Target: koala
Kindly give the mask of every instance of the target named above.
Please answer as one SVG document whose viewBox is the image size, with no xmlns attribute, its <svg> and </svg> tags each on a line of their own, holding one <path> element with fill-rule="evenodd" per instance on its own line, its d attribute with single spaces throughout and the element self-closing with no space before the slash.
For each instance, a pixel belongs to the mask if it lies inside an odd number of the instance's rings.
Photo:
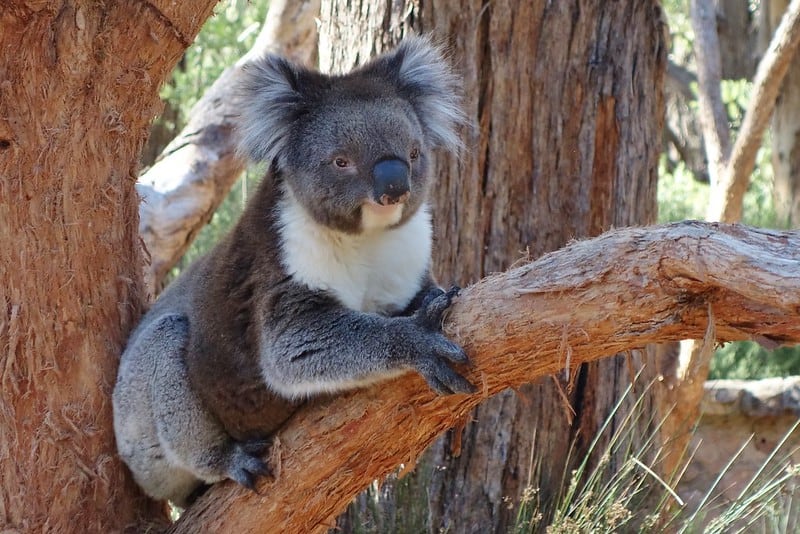
<svg viewBox="0 0 800 534">
<path fill-rule="evenodd" d="M 233 230 L 169 286 L 135 328 L 122 355 L 113 397 L 114 427 L 119 453 L 147 495 L 185 507 L 199 488 L 229 478 L 249 488 L 270 468 L 261 458 L 268 439 L 302 403 L 311 398 L 366 386 L 414 370 L 439 394 L 471 393 L 475 387 L 451 366 L 468 363 L 464 350 L 441 334 L 441 319 L 457 290 L 441 291 L 430 274 L 432 232 L 428 193 L 432 186 L 431 163 L 434 149 L 456 150 L 463 118 L 457 93 L 458 82 L 437 46 L 419 36 L 345 75 L 324 75 L 270 54 L 248 65 L 241 88 L 240 147 L 243 153 L 270 167 Z"/>
</svg>

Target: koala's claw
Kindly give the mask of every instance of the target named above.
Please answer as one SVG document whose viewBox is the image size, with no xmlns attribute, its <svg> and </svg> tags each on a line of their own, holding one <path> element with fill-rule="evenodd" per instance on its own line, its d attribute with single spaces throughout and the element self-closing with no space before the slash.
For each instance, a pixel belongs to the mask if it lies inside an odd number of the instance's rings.
<svg viewBox="0 0 800 534">
<path fill-rule="evenodd" d="M 271 475 L 272 472 L 269 466 L 259 455 L 262 454 L 270 442 L 266 440 L 253 440 L 235 444 L 232 458 L 228 471 L 229 478 L 252 491 L 256 491 L 255 484 L 256 477 Z"/>
<path fill-rule="evenodd" d="M 242 486 L 252 491 L 257 493 L 255 486 L 255 479 L 253 475 L 247 471 L 243 469 L 233 468 L 229 473 L 230 478 Z"/>
<path fill-rule="evenodd" d="M 422 304 L 415 314 L 414 321 L 428 333 L 430 344 L 428 348 L 433 354 L 419 355 L 413 365 L 424 378 L 432 389 L 443 395 L 458 393 L 473 393 L 477 390 L 471 383 L 451 368 L 448 362 L 459 364 L 469 364 L 468 357 L 462 348 L 449 340 L 441 334 L 443 316 L 460 290 L 458 286 L 454 286 L 446 292 L 439 288 L 434 287 L 429 290 L 423 299 Z"/>
<path fill-rule="evenodd" d="M 262 455 L 267 452 L 268 447 L 271 445 L 272 441 L 269 439 L 254 439 L 243 442 L 239 444 L 242 450 L 247 453 L 254 455 Z"/>
<path fill-rule="evenodd" d="M 460 291 L 459 287 L 453 286 L 446 292 L 438 288 L 432 288 L 426 295 L 420 308 L 417 312 L 417 319 L 425 328 L 435 331 L 441 331 L 442 322 L 444 313 L 452 304 L 452 300 Z"/>
<path fill-rule="evenodd" d="M 461 364 L 469 364 L 469 360 L 463 349 L 458 345 L 440 335 L 440 339 L 437 347 L 435 347 L 437 356 L 444 358 L 454 363 Z"/>
<path fill-rule="evenodd" d="M 420 305 L 420 309 L 426 309 L 434 299 L 445 293 L 441 288 L 434 286 L 429 288 L 424 296 Z"/>
<path fill-rule="evenodd" d="M 446 363 L 440 359 L 433 358 L 417 368 L 433 390 L 442 395 L 446 395 L 458 393 L 473 393 L 477 391 L 477 388 L 455 371 Z"/>
</svg>

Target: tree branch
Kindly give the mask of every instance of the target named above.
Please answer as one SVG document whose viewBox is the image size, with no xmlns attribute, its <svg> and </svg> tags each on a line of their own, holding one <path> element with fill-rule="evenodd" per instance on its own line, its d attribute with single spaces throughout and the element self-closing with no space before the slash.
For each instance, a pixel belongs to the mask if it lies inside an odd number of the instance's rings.
<svg viewBox="0 0 800 534">
<path fill-rule="evenodd" d="M 708 220 L 718 220 L 726 222 L 735 222 L 741 219 L 743 197 L 747 188 L 764 132 L 769 122 L 784 78 L 788 70 L 800 40 L 800 0 L 792 0 L 787 9 L 764 56 L 759 63 L 753 83 L 753 88 L 747 111 L 721 180 L 719 191 L 712 195 Z"/>
<path fill-rule="evenodd" d="M 678 93 L 686 100 L 693 100 L 695 96 L 691 88 L 691 84 L 697 81 L 697 76 L 683 66 L 676 63 L 671 60 L 667 62 L 666 79 L 667 84 L 674 92 Z"/>
<path fill-rule="evenodd" d="M 149 295 L 155 296 L 162 279 L 185 252 L 198 232 L 208 221 L 245 167 L 246 162 L 236 154 L 233 127 L 238 112 L 234 91 L 245 65 L 255 58 L 269 51 L 275 51 L 301 62 L 311 63 L 316 57 L 316 19 L 319 14 L 320 0 L 306 0 L 299 2 L 273 0 L 270 5 L 264 25 L 253 47 L 235 66 L 226 69 L 191 110 L 189 123 L 164 150 L 158 161 L 140 177 L 137 188 L 144 201 L 140 205 L 140 233 L 151 258 L 150 264 L 144 272 Z"/>
<path fill-rule="evenodd" d="M 694 45 L 697 65 L 699 120 L 704 139 L 712 188 L 720 181 L 722 173 L 728 160 L 731 148 L 727 113 L 723 104 L 721 94 L 721 63 L 719 37 L 717 32 L 716 15 L 714 4 L 711 0 L 691 0 L 691 20 L 695 38 Z"/>
<path fill-rule="evenodd" d="M 713 317 L 718 341 L 761 338 L 784 343 L 800 343 L 800 234 L 698 222 L 687 222 L 658 227 L 619 229 L 590 240 L 577 242 L 526 265 L 485 279 L 462 291 L 445 322 L 446 332 L 466 348 L 474 364 L 466 374 L 480 389 L 480 394 L 436 397 L 415 373 L 380 386 L 310 403 L 299 411 L 279 433 L 273 455 L 277 480 L 260 482 L 258 495 L 228 483 L 218 485 L 184 514 L 173 532 L 320 532 L 334 526 L 335 517 L 360 490 L 403 464 L 410 467 L 437 435 L 450 428 L 481 401 L 509 387 L 515 387 L 563 369 L 656 342 L 704 337 L 709 317 Z"/>
</svg>

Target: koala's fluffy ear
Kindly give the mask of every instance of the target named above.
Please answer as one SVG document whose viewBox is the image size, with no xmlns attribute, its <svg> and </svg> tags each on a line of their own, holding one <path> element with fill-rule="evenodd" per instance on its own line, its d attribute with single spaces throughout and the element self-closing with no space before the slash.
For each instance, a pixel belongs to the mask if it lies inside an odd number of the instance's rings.
<svg viewBox="0 0 800 534">
<path fill-rule="evenodd" d="M 459 79 L 453 72 L 442 48 L 436 45 L 427 37 L 412 37 L 404 40 L 392 51 L 378 58 L 363 69 L 368 73 L 371 71 L 377 74 L 387 76 L 398 89 L 399 93 L 411 103 L 425 132 L 427 142 L 434 146 L 438 146 L 455 151 L 462 145 L 457 128 L 467 122 L 461 106 L 461 93 Z"/>
<path fill-rule="evenodd" d="M 241 101 L 241 113 L 238 126 L 239 134 L 239 152 L 255 161 L 265 161 L 270 163 L 282 153 L 287 143 L 287 136 L 294 121 L 306 112 L 313 104 L 313 89 L 319 81 L 321 75 L 294 64 L 284 58 L 270 54 L 255 60 L 244 67 L 243 78 L 239 86 L 238 96 Z"/>
</svg>

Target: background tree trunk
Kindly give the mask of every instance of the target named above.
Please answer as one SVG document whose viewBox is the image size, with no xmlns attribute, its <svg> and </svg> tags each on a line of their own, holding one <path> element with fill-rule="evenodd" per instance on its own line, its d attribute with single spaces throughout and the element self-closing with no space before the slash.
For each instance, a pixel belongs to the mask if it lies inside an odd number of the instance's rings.
<svg viewBox="0 0 800 534">
<path fill-rule="evenodd" d="M 791 153 L 796 133 L 791 126 L 792 119 L 800 117 L 795 111 L 785 108 L 781 117 L 772 114 L 780 100 L 779 91 L 791 66 L 800 38 L 800 0 L 778 6 L 782 10 L 764 18 L 776 28 L 770 35 L 765 52 L 757 67 L 753 83 L 752 96 L 734 144 L 730 147 L 728 120 L 720 93 L 721 76 L 719 44 L 714 7 L 710 0 L 692 0 L 692 19 L 698 68 L 700 116 L 711 177 L 711 190 L 707 218 L 731 223 L 740 221 L 745 191 L 749 186 L 757 151 L 761 146 L 763 134 L 770 120 L 782 128 L 782 136 L 773 146 L 778 160 L 783 159 L 784 174 L 791 168 Z M 663 429 L 675 439 L 675 444 L 665 463 L 668 469 L 676 469 L 683 446 L 688 445 L 691 431 L 699 417 L 704 390 L 703 385 L 708 376 L 714 349 L 713 343 L 706 339 L 681 343 L 679 361 L 666 376 L 668 402 L 675 404 L 675 409 L 668 415 Z M 791 91 L 781 98 L 794 103 Z M 762 8 L 770 10 L 777 7 L 766 2 Z M 776 178 L 776 193 L 780 189 Z"/>
<path fill-rule="evenodd" d="M 740 220 L 744 194 L 749 186 L 751 174 L 755 165 L 757 152 L 761 145 L 763 134 L 769 123 L 784 80 L 800 43 L 800 0 L 792 0 L 786 8 L 775 30 L 769 45 L 759 63 L 753 81 L 750 100 L 735 142 L 717 187 L 712 184 L 712 191 L 707 219 L 734 223 Z M 702 0 L 692 0 L 698 3 Z"/>
<path fill-rule="evenodd" d="M 465 77 L 466 110 L 476 127 L 465 133 L 468 147 L 460 159 L 439 160 L 439 186 L 435 189 L 436 269 L 440 282 L 466 284 L 503 269 L 527 254 L 535 257 L 574 238 L 595 235 L 612 226 L 652 223 L 655 219 L 656 162 L 659 151 L 663 110 L 662 81 L 665 65 L 664 30 L 661 11 L 656 2 L 545 2 L 481 1 L 373 2 L 368 10 L 355 12 L 346 0 L 323 1 L 320 46 L 321 67 L 342 71 L 378 52 L 411 31 L 436 31 L 452 46 L 456 62 Z M 521 493 L 528 482 L 539 489 L 544 503 L 552 500 L 565 469 L 570 442 L 577 438 L 579 457 L 614 402 L 632 378 L 623 358 L 586 365 L 558 387 L 549 380 L 501 394 L 478 407 L 466 423 L 462 437 L 457 430 L 435 444 L 403 492 L 382 490 L 385 511 L 351 520 L 362 525 L 375 520 L 376 530 L 395 531 L 505 532 L 513 521 Z M 636 368 L 651 360 L 642 351 L 631 355 Z M 642 379 L 654 378 L 657 369 L 649 364 Z M 565 407 L 561 388 L 566 389 L 570 407 Z M 405 503 L 407 494 L 416 504 Z"/>
<path fill-rule="evenodd" d="M 0 134 L 0 437 L 0 530 L 24 532 L 114 532 L 134 523 L 141 514 L 159 518 L 155 507 L 139 493 L 116 454 L 112 431 L 110 394 L 115 380 L 118 357 L 130 329 L 142 307 L 141 258 L 137 221 L 138 198 L 134 188 L 139 158 L 151 120 L 159 110 L 158 89 L 208 16 L 215 2 L 98 2 L 82 0 L 44 2 L 5 1 L 0 16 Z"/>
<path fill-rule="evenodd" d="M 758 33 L 750 7 L 751 2 L 747 0 L 715 0 L 716 26 L 719 36 L 721 67 L 721 74 L 723 79 L 751 79 L 755 71 L 757 60 L 757 49 Z"/>
<path fill-rule="evenodd" d="M 778 224 L 787 227 L 800 227 L 800 55 L 795 55 L 784 80 L 772 117 L 772 162 L 774 178 L 774 201 Z M 761 29 L 765 49 L 789 4 L 788 0 L 764 0 L 761 8 L 763 13 Z"/>
</svg>

